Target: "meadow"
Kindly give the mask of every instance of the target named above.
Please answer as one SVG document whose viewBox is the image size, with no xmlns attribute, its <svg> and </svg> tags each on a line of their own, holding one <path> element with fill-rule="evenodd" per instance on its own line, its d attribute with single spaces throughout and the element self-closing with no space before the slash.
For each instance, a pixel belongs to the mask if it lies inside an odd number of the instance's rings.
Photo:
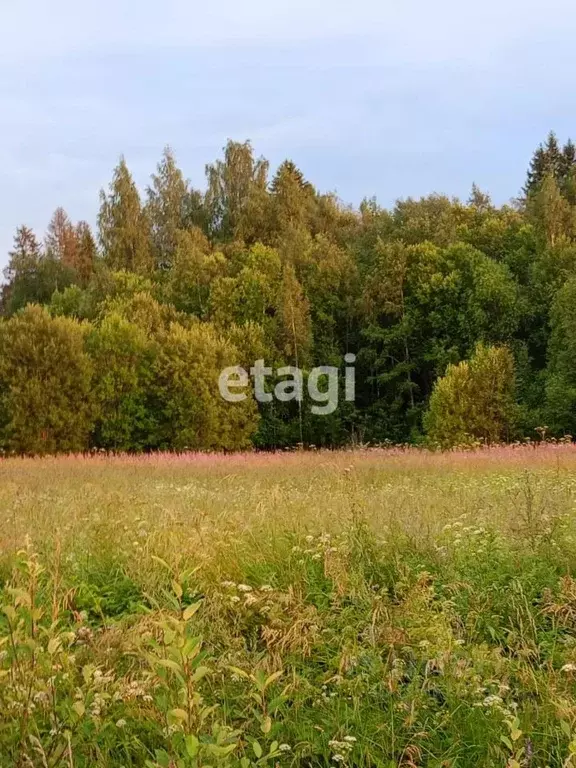
<svg viewBox="0 0 576 768">
<path fill-rule="evenodd" d="M 137 766 L 179 768 L 358 766 L 515 767 L 576 766 L 576 447 L 543 444 L 435 454 L 413 449 L 269 454 L 62 457 L 0 460 L 0 768 L 67 768 Z"/>
</svg>

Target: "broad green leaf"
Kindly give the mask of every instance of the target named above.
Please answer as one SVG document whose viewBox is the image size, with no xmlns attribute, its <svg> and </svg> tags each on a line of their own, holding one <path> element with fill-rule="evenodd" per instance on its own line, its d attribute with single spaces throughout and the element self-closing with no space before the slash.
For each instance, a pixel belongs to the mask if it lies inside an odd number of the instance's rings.
<svg viewBox="0 0 576 768">
<path fill-rule="evenodd" d="M 199 749 L 199 742 L 196 736 L 192 734 L 190 734 L 185 737 L 185 742 L 187 753 L 190 758 L 194 758 L 197 754 Z"/>
</svg>

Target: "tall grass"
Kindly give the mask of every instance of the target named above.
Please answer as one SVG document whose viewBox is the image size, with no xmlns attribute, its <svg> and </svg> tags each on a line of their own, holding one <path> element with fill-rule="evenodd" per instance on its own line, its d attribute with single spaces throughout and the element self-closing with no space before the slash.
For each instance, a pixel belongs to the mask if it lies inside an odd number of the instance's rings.
<svg viewBox="0 0 576 768">
<path fill-rule="evenodd" d="M 576 449 L 549 445 L 439 454 L 410 450 L 270 454 L 18 459 L 0 461 L 0 766 L 317 766 L 576 766 Z"/>
</svg>

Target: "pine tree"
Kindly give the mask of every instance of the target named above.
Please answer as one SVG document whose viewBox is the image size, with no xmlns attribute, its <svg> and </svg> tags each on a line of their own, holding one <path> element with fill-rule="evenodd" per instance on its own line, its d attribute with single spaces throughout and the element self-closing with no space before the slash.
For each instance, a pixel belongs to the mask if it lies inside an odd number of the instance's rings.
<svg viewBox="0 0 576 768">
<path fill-rule="evenodd" d="M 99 236 L 105 262 L 112 270 L 127 270 L 142 274 L 152 272 L 153 262 L 149 232 L 149 224 L 143 210 L 137 189 L 123 156 L 114 172 L 108 195 L 103 189 L 100 194 L 101 205 L 98 218 Z"/>
</svg>

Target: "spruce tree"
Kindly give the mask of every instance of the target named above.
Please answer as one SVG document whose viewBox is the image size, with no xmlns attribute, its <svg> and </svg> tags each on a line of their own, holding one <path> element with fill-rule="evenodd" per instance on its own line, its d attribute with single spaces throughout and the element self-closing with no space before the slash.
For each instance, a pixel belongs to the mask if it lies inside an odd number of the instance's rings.
<svg viewBox="0 0 576 768">
<path fill-rule="evenodd" d="M 527 198 L 538 191 L 547 175 L 551 175 L 562 189 L 563 184 L 574 164 L 575 150 L 574 144 L 569 140 L 561 150 L 556 135 L 551 130 L 544 144 L 540 144 L 534 154 L 530 164 L 524 189 L 524 194 Z"/>
<path fill-rule="evenodd" d="M 74 266 L 80 285 L 87 285 L 95 269 L 97 258 L 97 247 L 90 227 L 88 223 L 84 221 L 80 221 L 76 227 L 76 233 L 77 243 Z"/>
</svg>

